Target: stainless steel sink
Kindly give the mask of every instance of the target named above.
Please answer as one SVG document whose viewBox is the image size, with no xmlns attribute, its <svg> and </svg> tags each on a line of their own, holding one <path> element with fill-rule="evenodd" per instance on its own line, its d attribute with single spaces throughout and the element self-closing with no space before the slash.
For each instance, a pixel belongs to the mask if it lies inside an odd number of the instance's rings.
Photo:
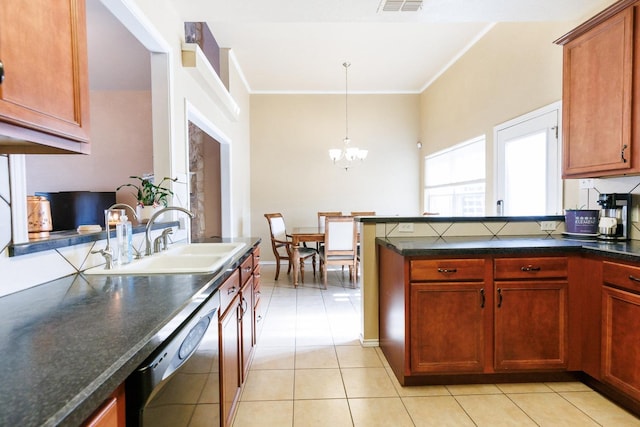
<svg viewBox="0 0 640 427">
<path fill-rule="evenodd" d="M 136 275 L 159 274 L 213 273 L 222 267 L 237 253 L 247 245 L 243 243 L 195 243 L 193 244 L 177 244 L 171 247 L 166 251 L 136 260 L 124 265 L 117 265 L 108 270 L 102 265 L 85 270 L 84 274 L 95 275 Z"/>
</svg>

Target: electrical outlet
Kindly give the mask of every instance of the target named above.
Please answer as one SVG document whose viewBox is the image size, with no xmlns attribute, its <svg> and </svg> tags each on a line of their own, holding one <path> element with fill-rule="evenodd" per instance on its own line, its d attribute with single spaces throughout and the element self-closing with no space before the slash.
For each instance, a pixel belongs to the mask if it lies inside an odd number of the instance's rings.
<svg viewBox="0 0 640 427">
<path fill-rule="evenodd" d="M 557 227 L 557 221 L 541 221 L 540 225 L 541 231 L 555 231 Z"/>
<path fill-rule="evenodd" d="M 594 179 L 580 179 L 579 181 L 579 185 L 580 189 L 593 189 L 594 187 Z"/>
<path fill-rule="evenodd" d="M 413 232 L 414 230 L 414 224 L 412 223 L 400 223 L 398 229 L 399 232 Z"/>
</svg>

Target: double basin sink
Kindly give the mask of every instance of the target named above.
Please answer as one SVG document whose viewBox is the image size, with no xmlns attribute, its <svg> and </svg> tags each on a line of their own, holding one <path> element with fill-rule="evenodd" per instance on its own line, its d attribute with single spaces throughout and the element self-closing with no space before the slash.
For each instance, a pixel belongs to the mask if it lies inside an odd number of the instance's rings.
<svg viewBox="0 0 640 427">
<path fill-rule="evenodd" d="M 140 275 L 155 274 L 170 274 L 211 273 L 215 272 L 223 266 L 236 254 L 245 247 L 246 243 L 240 242 L 236 243 L 207 243 L 175 244 L 165 251 L 122 265 L 115 265 L 110 269 L 105 269 L 102 265 L 85 270 L 84 274 L 99 275 L 136 274 Z"/>
</svg>

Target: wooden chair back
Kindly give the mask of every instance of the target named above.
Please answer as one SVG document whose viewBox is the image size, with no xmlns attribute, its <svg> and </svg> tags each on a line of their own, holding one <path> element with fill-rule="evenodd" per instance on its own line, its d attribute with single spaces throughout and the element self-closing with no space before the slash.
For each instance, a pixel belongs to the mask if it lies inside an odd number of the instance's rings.
<svg viewBox="0 0 640 427">
<path fill-rule="evenodd" d="M 325 256 L 330 259 L 332 256 L 351 257 L 355 260 L 356 256 L 357 238 L 357 228 L 353 216 L 327 216 L 325 219 Z"/>
<path fill-rule="evenodd" d="M 351 215 L 355 217 L 356 216 L 375 216 L 377 212 L 373 211 L 351 211 Z"/>
<path fill-rule="evenodd" d="M 286 229 L 284 219 L 281 213 L 269 213 L 264 215 L 268 221 L 272 246 L 275 255 L 284 256 L 288 256 L 289 250 L 288 246 L 289 244 L 286 232 Z M 285 247 L 286 255 L 279 252 L 279 248 Z"/>
<path fill-rule="evenodd" d="M 325 218 L 328 216 L 341 216 L 343 212 L 337 211 L 327 211 L 325 212 L 319 212 L 317 213 L 318 219 L 318 226 L 321 232 L 324 232 L 325 228 Z"/>
</svg>

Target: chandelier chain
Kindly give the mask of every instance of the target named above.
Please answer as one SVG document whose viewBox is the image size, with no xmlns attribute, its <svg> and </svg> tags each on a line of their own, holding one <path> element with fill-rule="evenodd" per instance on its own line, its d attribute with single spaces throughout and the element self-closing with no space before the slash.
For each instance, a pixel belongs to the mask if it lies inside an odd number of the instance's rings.
<svg viewBox="0 0 640 427">
<path fill-rule="evenodd" d="M 344 62 L 343 65 L 345 69 L 345 140 L 348 141 L 349 139 L 348 118 L 349 120 L 348 113 L 348 69 L 351 64 L 348 62 Z"/>
</svg>

